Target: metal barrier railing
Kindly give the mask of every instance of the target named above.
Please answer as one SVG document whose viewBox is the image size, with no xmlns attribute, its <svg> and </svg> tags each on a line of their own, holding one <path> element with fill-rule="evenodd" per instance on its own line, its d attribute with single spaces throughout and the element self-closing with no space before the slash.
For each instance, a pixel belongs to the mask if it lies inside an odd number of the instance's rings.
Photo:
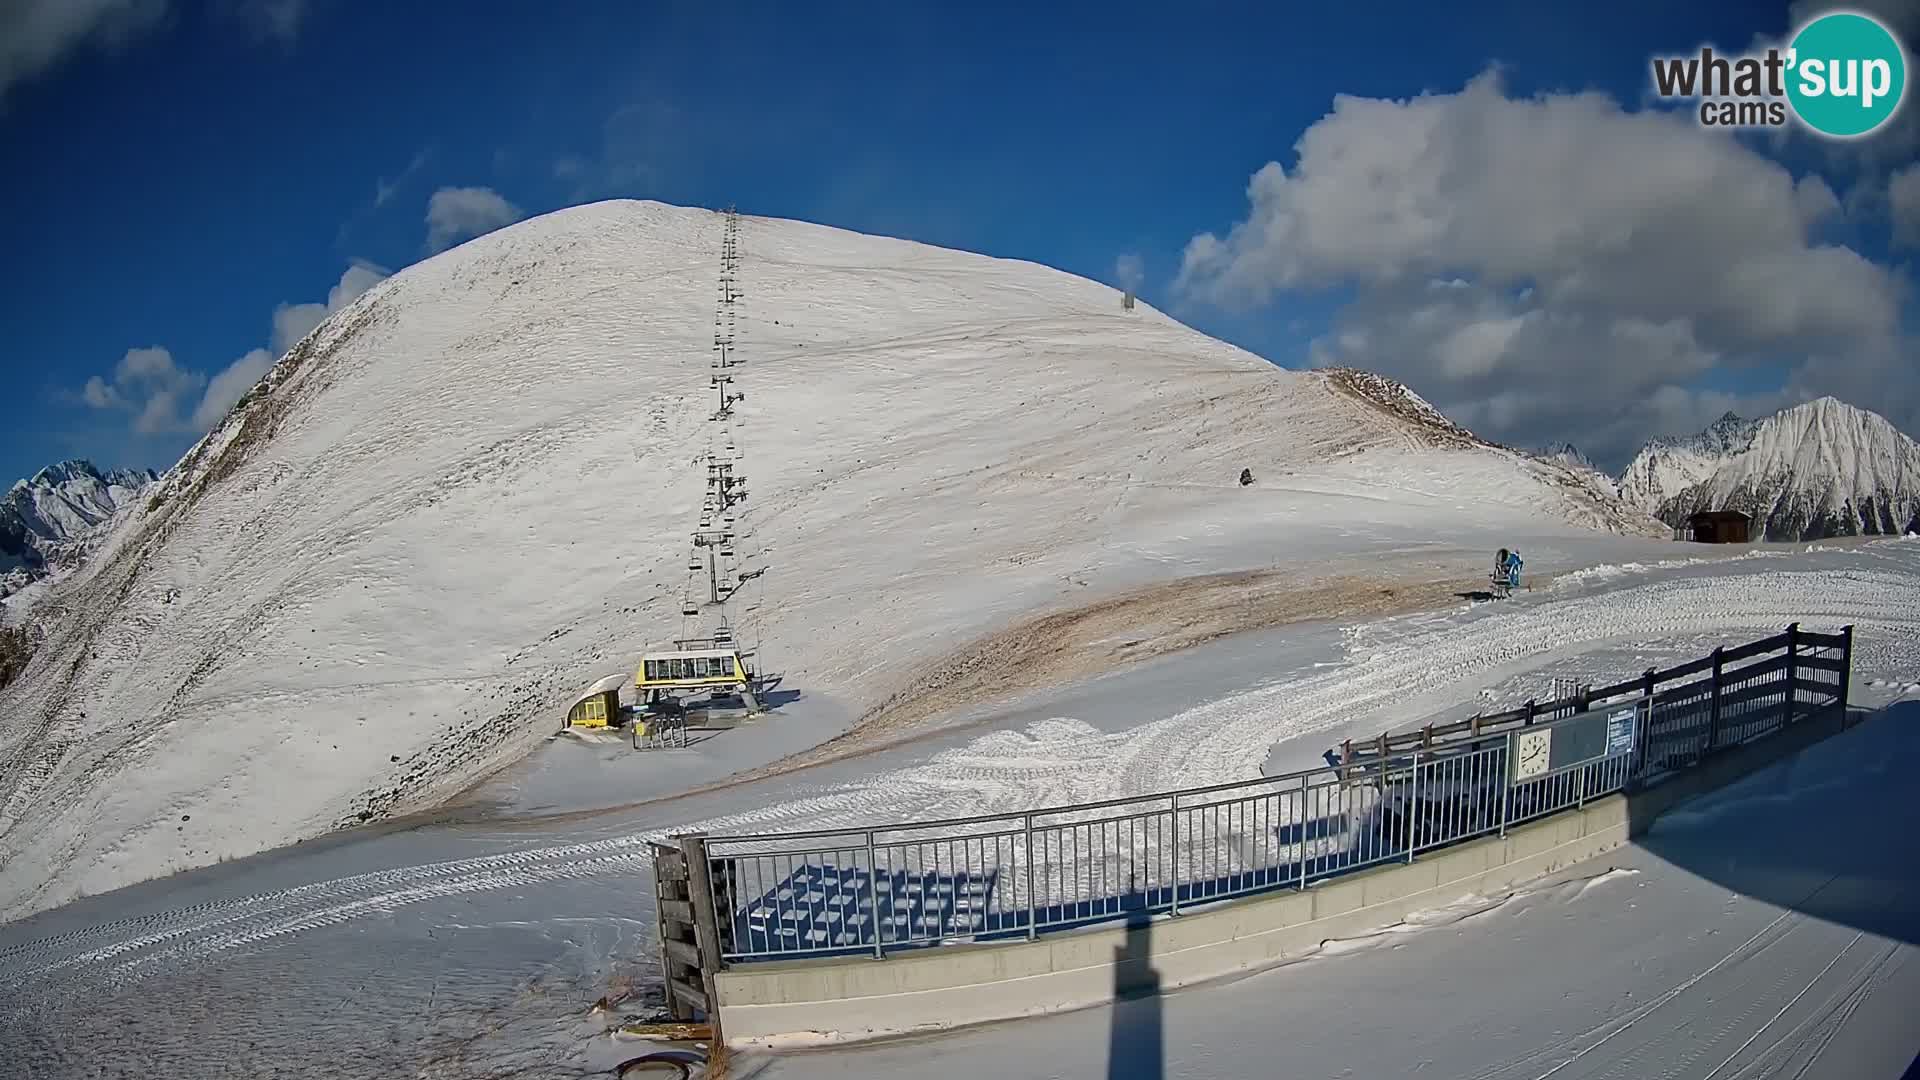
<svg viewBox="0 0 1920 1080">
<path fill-rule="evenodd" d="M 1692 766 L 1712 751 L 1766 736 L 1798 720 L 1844 706 L 1853 628 L 1831 635 L 1802 631 L 1795 625 L 1779 636 L 1716 652 L 1699 661 L 1519 713 L 1415 733 L 1420 742 L 1378 754 L 1344 756 L 1341 765 L 1169 793 L 961 819 L 774 834 L 682 837 L 683 851 L 704 852 L 706 895 L 700 897 L 721 962 L 886 952 L 965 941 L 1002 939 L 1195 906 L 1311 883 L 1506 829 Z"/>
</svg>

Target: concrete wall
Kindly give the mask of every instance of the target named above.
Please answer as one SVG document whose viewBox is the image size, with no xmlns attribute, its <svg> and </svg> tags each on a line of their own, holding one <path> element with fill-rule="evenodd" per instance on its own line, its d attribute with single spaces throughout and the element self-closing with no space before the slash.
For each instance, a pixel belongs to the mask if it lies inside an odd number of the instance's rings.
<svg viewBox="0 0 1920 1080">
<path fill-rule="evenodd" d="M 730 1045 L 855 1041 L 1063 1011 L 1106 1002 L 1133 991 L 1170 989 L 1257 970 L 1313 952 L 1326 940 L 1366 933 L 1469 894 L 1496 894 L 1619 848 L 1663 811 L 1686 797 L 1718 787 L 1840 729 L 1835 716 L 1807 720 L 1776 737 L 1714 757 L 1707 764 L 1632 799 L 1616 795 L 1510 830 L 1508 836 L 1483 838 L 1292 891 L 1183 910 L 1179 918 L 1159 918 L 1144 926 L 1113 925 L 1007 943 L 941 946 L 886 957 L 754 963 L 720 972 L 714 979 L 721 1031 Z"/>
</svg>

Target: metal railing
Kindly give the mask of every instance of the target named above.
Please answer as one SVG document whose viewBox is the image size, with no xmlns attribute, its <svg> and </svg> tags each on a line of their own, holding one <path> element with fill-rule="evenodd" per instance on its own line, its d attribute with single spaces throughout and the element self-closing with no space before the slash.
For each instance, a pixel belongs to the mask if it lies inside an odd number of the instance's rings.
<svg viewBox="0 0 1920 1080">
<path fill-rule="evenodd" d="M 1374 740 L 1375 753 L 1345 753 L 1337 766 L 1154 795 L 959 819 L 773 834 L 683 837 L 688 853 L 704 852 L 707 909 L 721 962 L 872 954 L 967 941 L 1004 939 L 1202 905 L 1319 881 L 1509 828 L 1690 767 L 1714 751 L 1765 736 L 1799 720 L 1845 707 L 1853 628 L 1832 635 L 1801 631 L 1795 624 L 1784 633 L 1622 683 L 1506 714 Z M 1592 737 L 1606 721 L 1605 752 L 1530 776 L 1510 756 L 1528 732 L 1564 731 L 1561 743 L 1577 742 L 1576 724 Z"/>
</svg>

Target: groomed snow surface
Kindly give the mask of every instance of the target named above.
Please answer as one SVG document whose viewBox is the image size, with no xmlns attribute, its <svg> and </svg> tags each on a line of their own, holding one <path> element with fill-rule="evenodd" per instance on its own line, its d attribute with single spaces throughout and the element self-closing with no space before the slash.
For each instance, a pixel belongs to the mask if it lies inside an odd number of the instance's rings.
<svg viewBox="0 0 1920 1080">
<path fill-rule="evenodd" d="M 1822 1077 L 1901 1080 L 1920 1059 L 1920 1033 L 1911 1020 L 1920 991 L 1920 840 L 1910 827 L 1911 778 L 1920 767 L 1920 702 L 1906 702 L 1835 739 L 1665 816 L 1642 842 L 1507 896 L 1468 896 L 1370 935 L 1328 942 L 1312 957 L 1240 981 L 907 1043 L 776 1058 L 755 1075 L 770 1080 L 903 1075 L 948 1080 L 977 1077 L 1238 1080 L 1249 1077 L 1430 1077 L 1447 1080 Z"/>
<path fill-rule="evenodd" d="M 438 803 L 557 730 L 571 694 L 686 630 L 679 613 L 690 535 L 703 497 L 722 216 L 650 203 L 616 202 L 563 210 L 472 241 L 390 277 L 316 329 L 109 536 L 86 569 L 35 598 L 47 639 L 24 677 L 0 693 L 0 918 Z M 1476 551 L 1510 535 L 1581 537 L 1591 523 L 1628 520 L 1563 468 L 1485 445 L 1434 446 L 1431 425 L 1215 341 L 1142 306 L 1123 314 L 1117 290 L 1050 269 L 792 222 L 745 218 L 741 230 L 738 436 L 750 497 L 741 520 L 740 569 L 755 577 L 729 614 L 785 688 L 854 716 L 913 683 L 925 664 L 1015 620 L 1182 575 L 1282 565 L 1313 574 L 1393 565 L 1439 537 L 1472 537 Z"/>
<path fill-rule="evenodd" d="M 1337 737 L 1535 693 L 1554 675 L 1613 678 L 1802 621 L 1812 628 L 1858 625 L 1856 701 L 1884 704 L 1920 673 L 1920 542 L 1894 542 L 1604 575 L 1501 603 L 1346 627 L 1309 627 L 1208 646 L 1105 677 L 936 740 L 789 776 L 611 814 L 526 823 L 507 821 L 352 835 L 95 897 L 0 929 L 0 1037 L 36 1075 L 69 1075 L 130 1044 L 157 1075 L 373 1075 L 573 1077 L 637 1052 L 586 1010 L 612 984 L 654 976 L 653 915 L 644 838 L 694 823 L 804 824 L 877 813 L 966 812 L 1032 797 L 1048 803 L 1107 794 L 1123 783 L 1185 783 L 1185 760 L 1229 770 L 1307 766 Z M 1869 935 L 1826 968 L 1853 935 L 1836 929 L 1914 896 L 1910 848 L 1869 863 L 1874 844 L 1910 844 L 1898 797 L 1916 755 L 1909 706 L 1816 752 L 1843 756 L 1748 782 L 1742 800 L 1696 804 L 1674 822 L 1698 827 L 1705 851 L 1675 855 L 1661 847 L 1584 869 L 1594 886 L 1465 901 L 1422 933 L 1389 933 L 1346 955 L 1164 1000 L 1166 1075 L 1244 1076 L 1253 1061 L 1299 1060 L 1305 1075 L 1338 1075 L 1339 1053 L 1363 1055 L 1351 1076 L 1408 1075 L 1429 1054 L 1445 1076 L 1538 1076 L 1679 986 L 1684 990 L 1582 1059 L 1574 1075 L 1751 1075 L 1711 1071 L 1769 1016 L 1792 1002 L 1770 1033 L 1799 1031 L 1802 1007 L 1861 1000 L 1820 1022 L 1839 1047 L 1885 1030 L 1881 985 L 1910 995 L 1908 955 Z M 911 1059 L 935 1074 L 983 1068 L 1010 1076 L 1106 1076 L 1108 1035 L 1142 1029 L 1132 1004 L 907 1046 L 777 1060 L 770 1075 L 882 1075 Z M 1848 898 L 1856 914 L 1787 918 L 1739 952 L 1738 947 L 1841 867 L 1851 876 L 1814 899 Z M 1698 1056 L 1675 1034 L 1682 1019 L 1715 1034 Z M 1327 708 L 1341 684 L 1352 687 L 1348 709 Z M 1613 862 L 1640 874 L 1602 878 Z M 1907 941 L 1881 922 L 1873 934 Z"/>
</svg>

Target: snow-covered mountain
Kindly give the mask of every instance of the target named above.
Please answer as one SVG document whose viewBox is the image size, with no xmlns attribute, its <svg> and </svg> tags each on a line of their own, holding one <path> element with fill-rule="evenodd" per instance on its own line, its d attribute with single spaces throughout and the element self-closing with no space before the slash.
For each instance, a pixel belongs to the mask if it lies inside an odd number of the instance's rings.
<svg viewBox="0 0 1920 1080">
<path fill-rule="evenodd" d="M 1685 489 L 1706 479 L 1732 457 L 1745 450 L 1752 440 L 1759 422 L 1746 420 L 1729 411 L 1697 435 L 1675 438 L 1656 438 L 1647 442 L 1622 473 L 1618 486 L 1622 500 L 1649 513 L 1657 514 L 1663 503 Z"/>
<path fill-rule="evenodd" d="M 22 584 L 71 556 L 88 536 L 134 500 L 158 477 L 153 471 L 120 469 L 104 472 L 88 461 L 75 459 L 53 464 L 14 484 L 0 500 L 0 596 L 8 595 Z"/>
<path fill-rule="evenodd" d="M 1587 456 L 1570 443 L 1562 442 L 1549 444 L 1535 451 L 1533 456 L 1573 469 L 1578 469 L 1590 472 L 1600 472 Z"/>
<path fill-rule="evenodd" d="M 1628 467 L 1620 483 L 1623 498 L 1677 527 L 1698 511 L 1730 509 L 1750 514 L 1767 540 L 1808 540 L 1840 535 L 1896 534 L 1920 528 L 1920 445 L 1877 414 L 1826 396 L 1753 422 L 1728 414 L 1699 435 L 1687 439 L 1650 441 Z"/>
<path fill-rule="evenodd" d="M 38 652 L 0 701 L 0 917 L 435 802 L 525 751 L 556 728 L 570 693 L 712 618 L 681 616 L 710 456 L 735 457 L 752 495 L 740 517 L 732 623 L 784 686 L 853 716 L 902 695 L 941 700 L 928 672 L 982 634 L 1148 584 L 1289 562 L 1307 582 L 1363 552 L 1451 537 L 1476 549 L 1518 532 L 1658 529 L 1559 466 L 1479 441 L 1394 382 L 1360 373 L 1286 371 L 1140 305 L 1126 312 L 1115 289 L 1044 267 L 788 221 L 743 218 L 732 427 L 713 421 L 722 216 L 703 211 L 619 200 L 526 220 L 426 260 L 376 285 L 308 335 L 108 533 L 79 571 L 50 584 Z"/>
</svg>

